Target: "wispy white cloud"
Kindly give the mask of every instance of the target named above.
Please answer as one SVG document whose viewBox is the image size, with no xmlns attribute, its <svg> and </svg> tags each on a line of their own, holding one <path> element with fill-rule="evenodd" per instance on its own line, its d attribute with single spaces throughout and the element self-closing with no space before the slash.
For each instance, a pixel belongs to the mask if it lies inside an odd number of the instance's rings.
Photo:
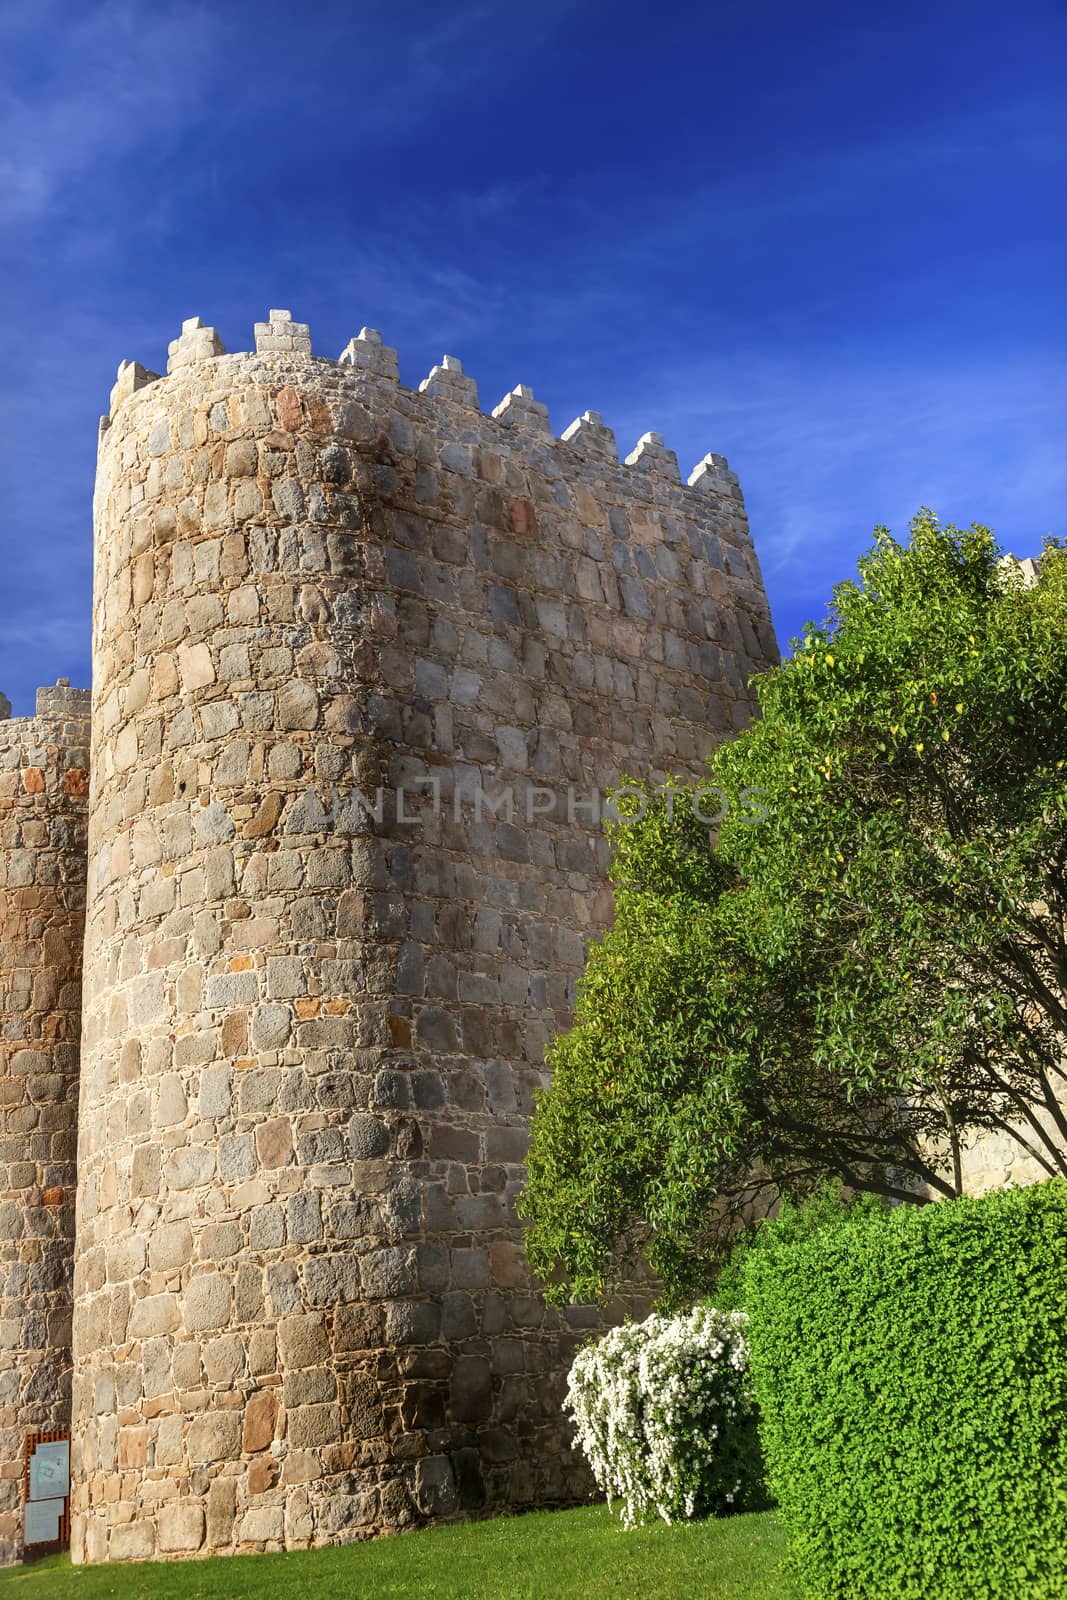
<svg viewBox="0 0 1067 1600">
<path fill-rule="evenodd" d="M 190 0 L 166 0 L 149 8 L 129 0 L 94 0 L 77 10 L 60 0 L 39 0 L 33 7 L 8 7 L 0 20 L 0 52 L 24 70 L 9 73 L 0 94 L 0 222 L 9 227 L 56 220 L 67 202 L 77 202 L 80 180 L 97 181 L 129 157 L 148 154 L 162 168 L 168 144 L 204 120 L 225 134 L 255 112 L 270 114 L 283 138 L 285 118 L 311 119 L 316 101 L 302 92 L 286 106 L 276 73 L 255 70 L 256 53 L 271 56 L 269 12 L 251 37 L 249 13 Z M 316 97 L 320 104 L 342 103 L 350 132 L 368 154 L 463 98 L 481 78 L 500 69 L 499 13 L 491 4 L 479 3 L 447 8 L 411 7 L 401 52 L 397 50 L 398 17 L 391 5 L 331 9 L 304 35 L 303 86 L 309 64 L 322 71 Z M 522 10 L 528 52 L 545 46 L 575 9 L 574 0 L 542 0 Z M 519 197 L 519 187 L 497 182 L 471 193 L 470 206 L 490 214 Z M 86 230 L 119 241 L 122 195 L 112 191 L 110 203 Z M 178 195 L 210 180 L 210 170 L 169 169 L 166 184 Z M 181 210 L 161 191 L 150 203 L 157 215 L 172 223 Z M 337 73 L 337 63 L 353 57 L 348 71 Z"/>
<path fill-rule="evenodd" d="M 81 179 L 178 130 L 188 115 L 190 82 L 208 90 L 219 65 L 213 51 L 220 30 L 210 11 L 196 5 L 145 7 L 122 0 L 108 0 L 79 9 L 48 0 L 44 6 L 7 9 L 1 42 L 8 60 L 31 58 L 46 37 L 49 47 L 39 68 L 16 79 L 10 72 L 0 99 L 0 219 L 7 227 L 47 220 L 54 226 Z M 113 232 L 121 197 L 114 193 L 101 223 Z"/>
</svg>

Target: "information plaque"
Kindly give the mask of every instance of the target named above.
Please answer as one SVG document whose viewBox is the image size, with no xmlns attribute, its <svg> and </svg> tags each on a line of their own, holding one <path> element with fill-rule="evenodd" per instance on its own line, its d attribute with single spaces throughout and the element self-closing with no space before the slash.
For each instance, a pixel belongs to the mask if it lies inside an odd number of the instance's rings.
<svg viewBox="0 0 1067 1600">
<path fill-rule="evenodd" d="M 25 1506 L 24 1541 L 26 1545 L 57 1542 L 60 1538 L 60 1531 L 66 1503 L 64 1498 L 27 1501 Z"/>
<path fill-rule="evenodd" d="M 70 1443 L 66 1440 L 37 1443 L 34 1447 L 30 1458 L 29 1497 L 31 1501 L 64 1498 L 69 1494 Z"/>
</svg>

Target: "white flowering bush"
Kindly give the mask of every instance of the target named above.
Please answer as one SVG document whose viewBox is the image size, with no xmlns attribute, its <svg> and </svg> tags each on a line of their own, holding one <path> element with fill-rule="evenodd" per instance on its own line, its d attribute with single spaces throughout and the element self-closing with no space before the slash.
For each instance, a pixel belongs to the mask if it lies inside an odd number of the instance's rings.
<svg viewBox="0 0 1067 1600">
<path fill-rule="evenodd" d="M 756 1407 L 748 1375 L 747 1314 L 701 1306 L 677 1318 L 653 1315 L 640 1323 L 626 1323 L 580 1349 L 571 1367 L 565 1404 L 597 1483 L 611 1506 L 618 1500 L 627 1528 L 657 1515 L 669 1524 L 734 1511 L 762 1501 L 762 1469 L 756 1427 Z"/>
</svg>

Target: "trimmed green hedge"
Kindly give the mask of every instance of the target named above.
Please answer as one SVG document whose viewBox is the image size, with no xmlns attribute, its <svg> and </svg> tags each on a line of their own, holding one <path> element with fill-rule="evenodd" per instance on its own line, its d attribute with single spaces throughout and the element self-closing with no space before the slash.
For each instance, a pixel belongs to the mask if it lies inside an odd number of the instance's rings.
<svg viewBox="0 0 1067 1600">
<path fill-rule="evenodd" d="M 722 1310 L 745 1309 L 745 1275 L 752 1256 L 763 1251 L 775 1251 L 829 1228 L 841 1227 L 861 1214 L 886 1212 L 890 1203 L 874 1193 L 847 1194 L 840 1178 L 829 1178 L 799 1201 L 787 1195 L 783 1197 L 775 1216 L 758 1219 L 737 1235 L 715 1278 L 714 1286 L 705 1303 Z"/>
<path fill-rule="evenodd" d="M 778 1500 L 795 1571 L 819 1600 L 1063 1600 L 1067 1593 L 1067 1181 L 1055 1179 L 1033 1187 L 855 1218 L 844 1226 L 752 1254 L 745 1273 L 754 1377 L 770 1488 Z"/>
</svg>

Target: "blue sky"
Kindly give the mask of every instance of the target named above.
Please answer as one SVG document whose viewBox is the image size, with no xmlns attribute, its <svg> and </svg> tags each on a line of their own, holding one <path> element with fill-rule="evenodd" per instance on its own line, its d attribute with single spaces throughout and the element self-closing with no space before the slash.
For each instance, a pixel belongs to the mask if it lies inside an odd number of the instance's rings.
<svg viewBox="0 0 1067 1600">
<path fill-rule="evenodd" d="M 824 611 L 832 582 L 849 574 L 878 521 L 900 530 L 923 502 L 947 521 L 992 523 L 1008 549 L 1033 554 L 1045 533 L 1067 534 L 1067 122 L 1063 111 L 1067 18 L 1064 0 L 1021 0 L 1009 9 L 980 0 L 894 0 L 893 6 L 770 0 L 648 6 L 598 0 L 437 4 L 381 3 L 39 3 L 0 9 L 0 282 L 5 310 L 0 415 L 6 512 L 0 524 L 0 688 L 28 713 L 34 686 L 63 675 L 88 684 L 92 478 L 97 419 L 122 357 L 162 370 L 167 342 L 193 313 L 218 327 L 229 350 L 250 348 L 253 322 L 278 305 L 311 323 L 316 353 L 334 356 L 364 323 L 381 328 L 413 386 L 445 351 L 462 357 L 487 409 L 519 381 L 548 403 L 557 433 L 584 408 L 600 410 L 626 452 L 646 428 L 662 432 L 687 470 L 708 448 L 726 454 L 740 475 L 781 640 Z"/>
</svg>

